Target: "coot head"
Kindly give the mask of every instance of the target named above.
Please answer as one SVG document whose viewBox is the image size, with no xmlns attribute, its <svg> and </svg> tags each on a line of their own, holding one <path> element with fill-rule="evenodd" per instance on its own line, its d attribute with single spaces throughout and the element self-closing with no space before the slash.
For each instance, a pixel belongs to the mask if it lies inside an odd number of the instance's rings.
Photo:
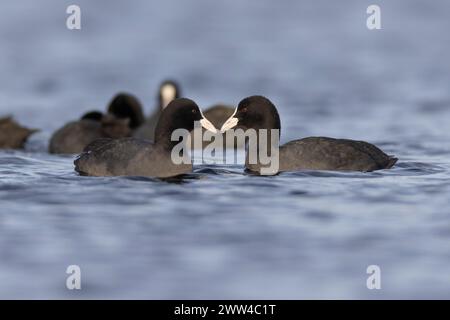
<svg viewBox="0 0 450 320">
<path fill-rule="evenodd" d="M 178 84 L 174 81 L 170 80 L 165 80 L 167 81 L 162 82 L 159 88 L 158 94 L 159 104 L 160 108 L 163 109 L 167 107 L 172 100 L 180 98 L 180 89 Z"/>
<path fill-rule="evenodd" d="M 177 129 L 185 129 L 191 132 L 194 128 L 194 122 L 199 121 L 202 126 L 206 129 L 213 132 L 217 132 L 217 130 L 211 122 L 205 118 L 197 104 L 192 100 L 184 98 L 180 98 L 172 101 L 162 112 L 155 130 L 155 141 L 157 142 L 166 139 L 170 139 L 173 131 Z"/>
<path fill-rule="evenodd" d="M 96 111 L 91 111 L 89 112 L 88 112 L 81 117 L 81 120 L 90 120 L 100 122 L 104 116 L 102 112 Z"/>
<path fill-rule="evenodd" d="M 270 100 L 262 96 L 252 96 L 246 98 L 241 101 L 231 117 L 223 124 L 221 131 L 224 132 L 232 128 L 241 128 L 245 130 L 251 128 L 256 130 L 261 129 L 280 129 L 280 118 L 276 108 Z"/>
<path fill-rule="evenodd" d="M 145 119 L 143 112 L 141 103 L 139 101 L 135 96 L 125 93 L 119 93 L 112 99 L 110 103 L 108 108 L 108 112 L 118 118 L 124 118 L 122 119 L 130 118 L 130 123 L 129 125 L 131 129 L 136 129 L 144 123 Z"/>
</svg>

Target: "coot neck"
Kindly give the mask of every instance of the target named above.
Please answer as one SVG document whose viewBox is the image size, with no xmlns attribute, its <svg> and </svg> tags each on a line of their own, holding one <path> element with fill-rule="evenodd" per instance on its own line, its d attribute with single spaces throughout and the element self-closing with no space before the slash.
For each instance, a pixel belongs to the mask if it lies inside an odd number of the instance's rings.
<svg viewBox="0 0 450 320">
<path fill-rule="evenodd" d="M 259 171 L 263 167 L 267 167 L 267 165 L 262 161 L 260 156 L 265 158 L 269 157 L 270 158 L 273 156 L 278 158 L 279 150 L 279 144 L 281 128 L 280 120 L 278 114 L 275 109 L 274 115 L 265 119 L 256 129 L 257 137 L 256 136 L 257 144 L 256 149 L 257 163 L 251 162 L 250 152 L 252 152 L 251 147 L 247 140 L 246 149 L 246 166 L 253 171 Z"/>
</svg>

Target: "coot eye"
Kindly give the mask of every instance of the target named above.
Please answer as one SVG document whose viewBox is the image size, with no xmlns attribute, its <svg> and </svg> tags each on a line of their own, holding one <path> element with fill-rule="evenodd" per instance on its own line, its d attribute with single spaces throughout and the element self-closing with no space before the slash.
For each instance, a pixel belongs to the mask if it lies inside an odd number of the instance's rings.
<svg viewBox="0 0 450 320">
<path fill-rule="evenodd" d="M 196 109 L 192 109 L 192 113 L 195 114 L 197 113 L 197 110 Z"/>
<path fill-rule="evenodd" d="M 242 112 L 247 112 L 247 107 L 245 107 L 240 110 Z"/>
</svg>

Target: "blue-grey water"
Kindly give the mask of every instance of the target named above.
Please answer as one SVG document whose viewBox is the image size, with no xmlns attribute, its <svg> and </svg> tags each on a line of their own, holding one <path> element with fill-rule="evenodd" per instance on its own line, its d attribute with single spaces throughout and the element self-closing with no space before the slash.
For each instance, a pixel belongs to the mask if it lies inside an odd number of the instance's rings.
<svg viewBox="0 0 450 320">
<path fill-rule="evenodd" d="M 373 1 L 360 0 L 346 1 L 216 1 L 202 0 L 180 1 L 75 1 L 82 9 L 82 30 L 67 30 L 65 10 L 73 1 L 3 1 L 0 5 L 0 115 L 12 114 L 24 125 L 43 129 L 31 139 L 25 151 L 0 151 L 0 298 L 253 298 L 372 298 L 450 298 L 450 70 L 449 55 L 450 5 L 448 1 L 375 1 L 381 8 L 382 30 L 367 30 L 366 9 Z M 193 173 L 178 184 L 143 178 L 103 178 L 79 177 L 73 170 L 73 158 L 46 154 L 47 141 L 54 130 L 92 108 L 103 108 L 116 91 L 131 91 L 144 102 L 148 114 L 154 109 L 157 85 L 167 77 L 180 81 L 184 95 L 197 101 L 203 109 L 217 102 L 236 104 L 245 96 L 263 93 L 277 104 L 282 120 L 282 141 L 313 135 L 360 139 L 374 143 L 401 159 L 393 169 L 367 173 L 304 172 L 284 173 L 274 177 L 245 176 L 242 165 L 206 165 L 197 162 Z M 70 291 L 66 288 L 66 267 L 80 265 L 82 289 Z M 381 270 L 381 290 L 368 290 L 366 267 L 377 264 Z"/>
</svg>

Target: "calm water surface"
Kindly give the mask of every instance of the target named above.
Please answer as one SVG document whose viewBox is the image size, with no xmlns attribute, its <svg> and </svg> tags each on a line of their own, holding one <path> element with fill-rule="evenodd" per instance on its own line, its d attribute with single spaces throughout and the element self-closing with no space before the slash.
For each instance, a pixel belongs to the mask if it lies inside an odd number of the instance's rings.
<svg viewBox="0 0 450 320">
<path fill-rule="evenodd" d="M 82 0 L 82 31 L 70 31 L 65 28 L 65 10 L 69 2 L 4 1 L 0 6 L 0 114 L 14 114 L 20 122 L 43 130 L 32 138 L 25 151 L 0 151 L 0 298 L 336 298 L 450 298 L 450 72 L 448 35 L 450 6 L 447 1 L 378 1 L 382 11 L 382 31 L 368 31 L 365 24 L 368 1 L 285 1 L 276 4 L 272 1 L 155 1 L 111 2 Z M 49 135 L 64 123 L 93 108 L 103 108 L 112 95 L 122 89 L 138 94 L 150 114 L 155 102 L 157 84 L 168 76 L 180 80 L 185 95 L 195 100 L 204 108 L 218 102 L 237 104 L 241 98 L 253 94 L 265 94 L 277 104 L 282 120 L 282 141 L 313 135 L 362 139 L 375 143 L 400 159 L 395 169 L 368 173 L 303 172 L 283 173 L 273 178 L 244 175 L 242 163 L 234 165 L 203 164 L 197 159 L 194 172 L 176 183 L 137 177 L 100 178 L 80 177 L 73 171 L 73 157 L 52 156 L 45 153 Z M 78 264 L 82 271 L 82 290 L 76 292 L 65 289 L 67 265 Z M 373 264 L 381 267 L 382 290 L 366 289 L 366 267 Z"/>
</svg>

